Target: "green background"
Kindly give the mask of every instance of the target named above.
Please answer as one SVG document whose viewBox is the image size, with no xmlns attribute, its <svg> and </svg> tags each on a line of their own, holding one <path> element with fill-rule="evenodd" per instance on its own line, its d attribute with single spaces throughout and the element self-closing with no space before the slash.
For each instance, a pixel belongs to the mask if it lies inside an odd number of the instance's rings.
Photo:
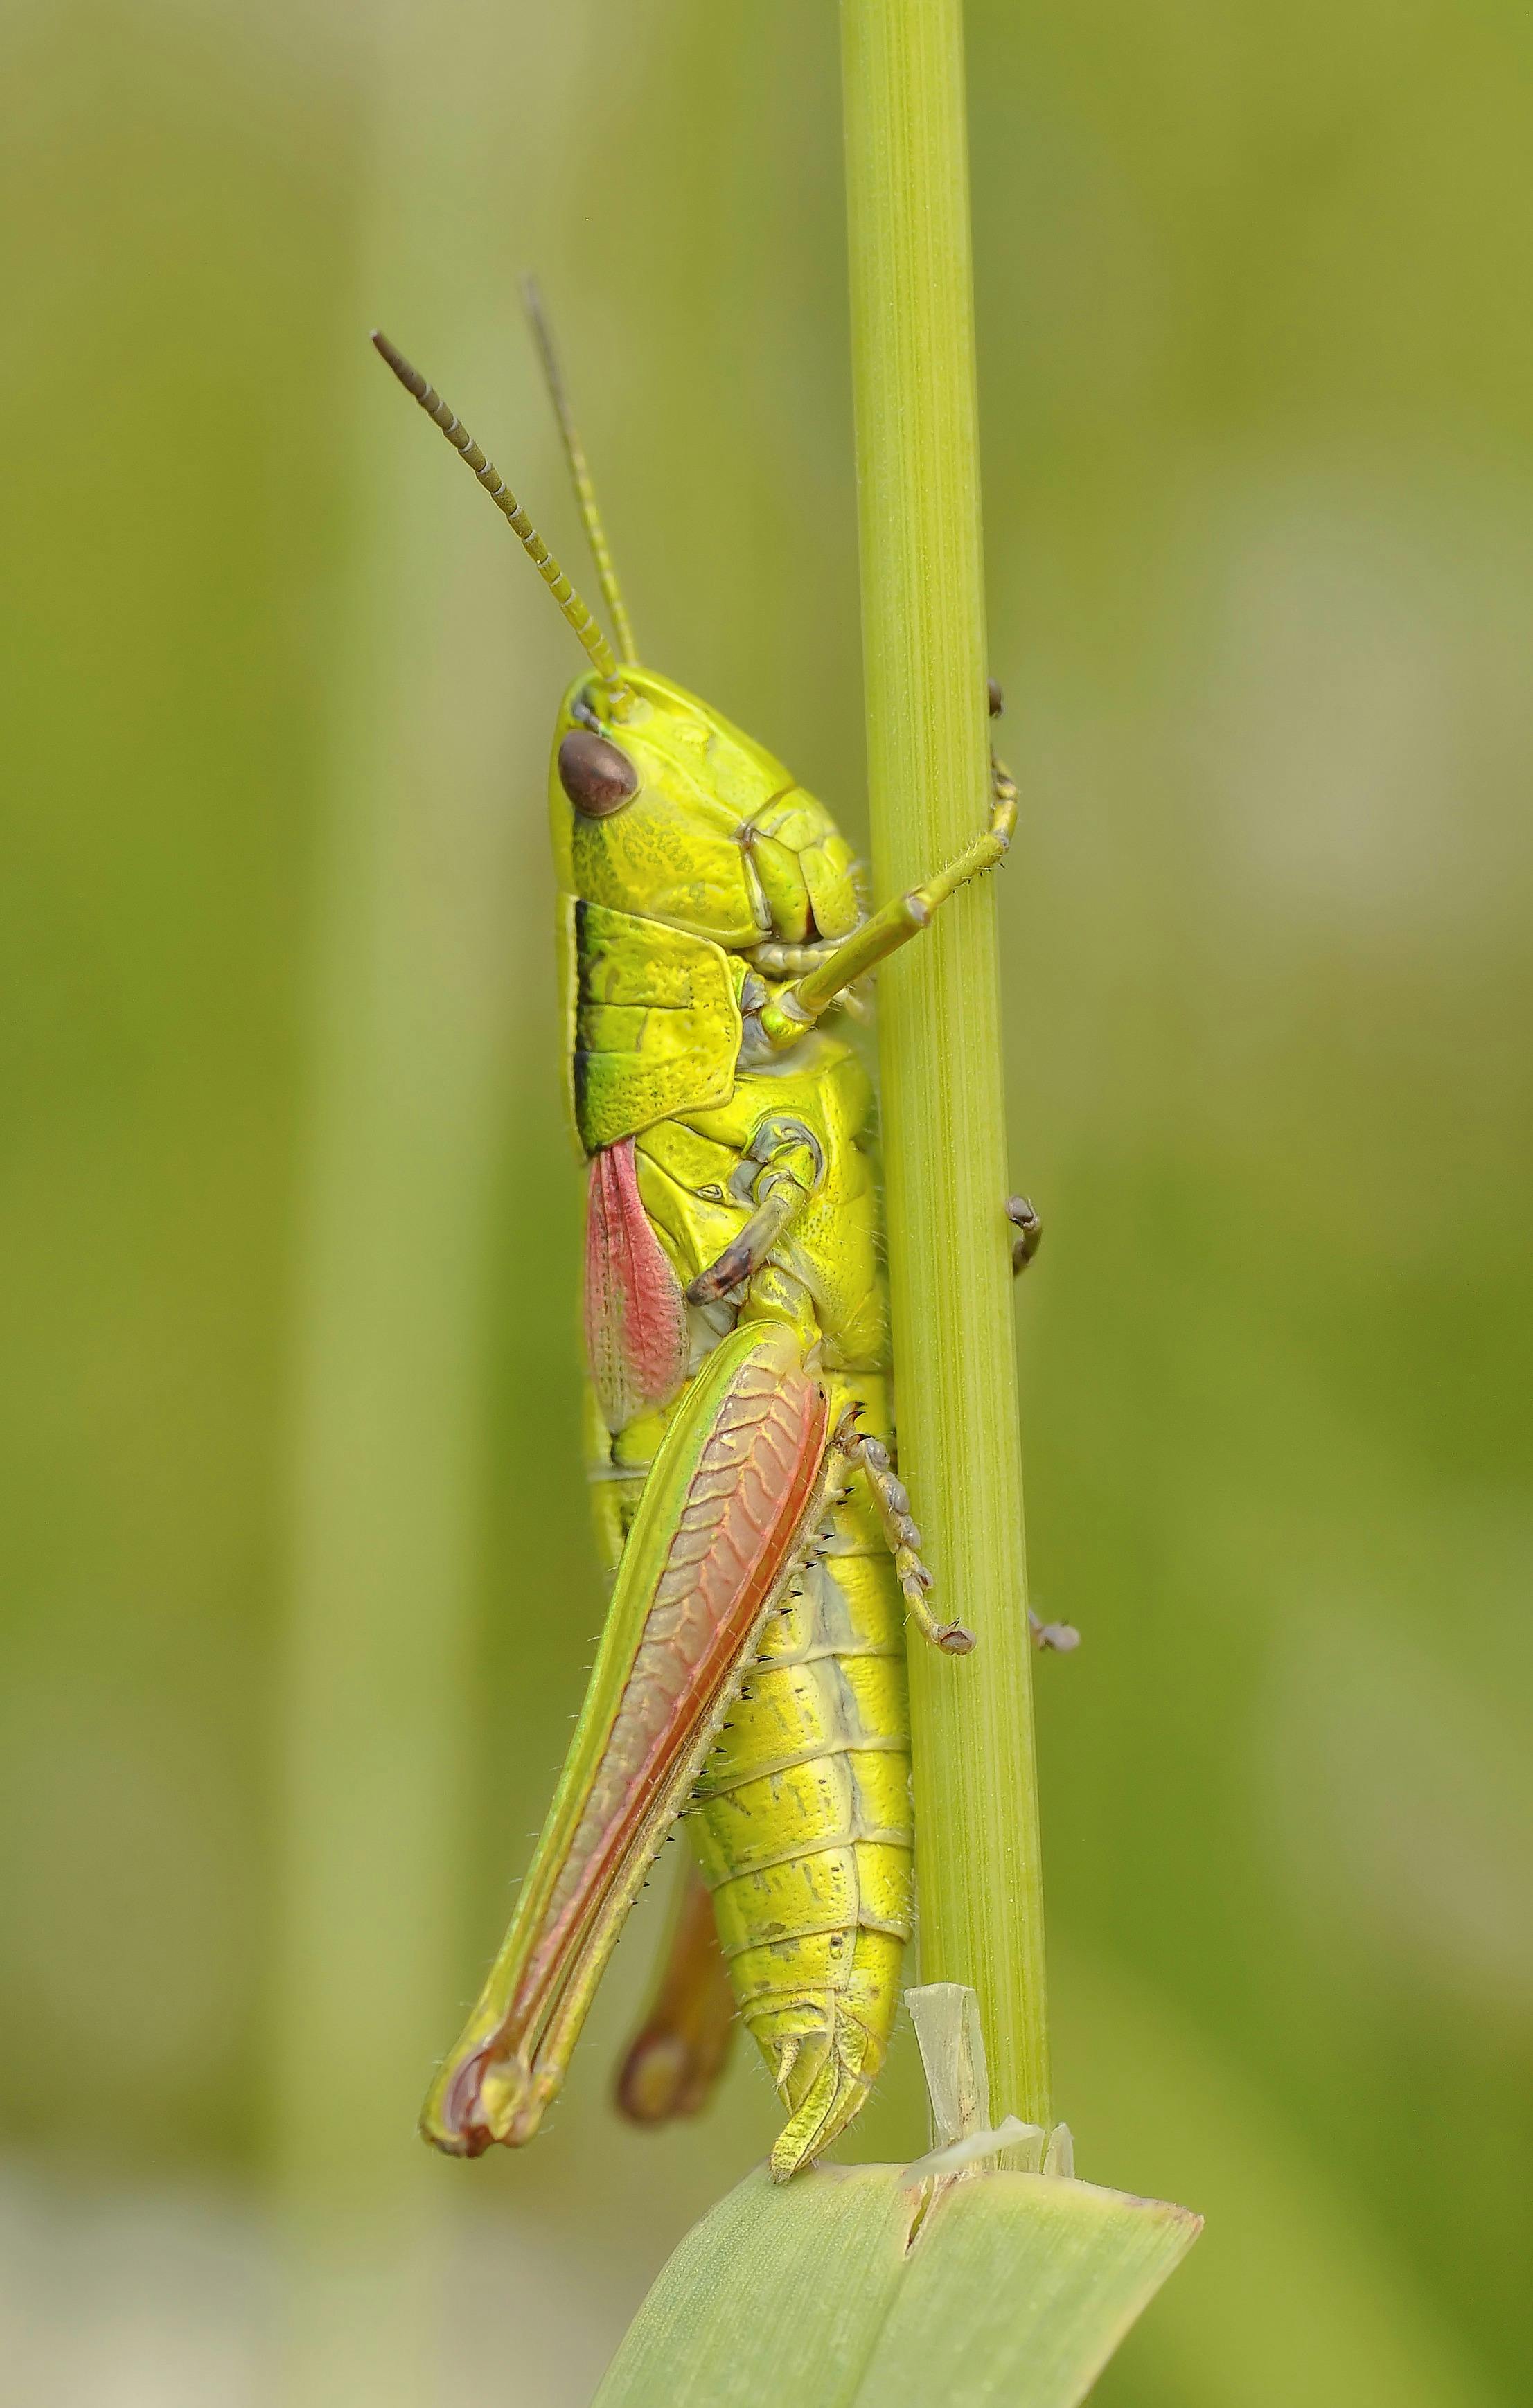
<svg viewBox="0 0 1533 2408">
<path fill-rule="evenodd" d="M 470 2168 L 430 2162 L 411 2137 L 420 2087 L 505 1919 L 600 1617 L 577 1457 L 579 1185 L 560 1121 L 543 792 L 548 723 L 577 655 L 555 612 L 364 340 L 380 319 L 423 362 L 582 576 L 514 277 L 543 270 L 645 655 L 779 750 L 857 831 L 865 828 L 835 13 L 828 0 L 16 0 L 1 24 L 7 373 L 0 387 L 12 564 L 5 599 L 0 2303 L 28 2397 L 43 2402 L 580 2402 L 644 2285 L 690 2218 L 761 2154 L 775 2104 L 759 2066 L 737 2063 L 718 2110 L 659 2137 L 618 2130 L 606 2111 L 609 2063 L 641 1988 L 656 1918 L 648 1899 L 583 2045 L 566 2101 L 533 2151 Z M 1031 1555 L 1038 1599 L 1086 1645 L 1039 1669 L 1059 2103 L 1088 2177 L 1185 2200 L 1210 2226 L 1103 2385 L 1121 2408 L 1471 2408 L 1524 2396 L 1526 2353 L 1533 1757 L 1529 1748 L 1529 924 L 1533 905 L 1533 20 L 1492 0 L 975 0 L 968 15 L 992 648 L 1024 832 L 1004 879 L 1013 1169 L 1045 1215 L 1045 1247 L 1020 1293 Z M 923 2143 L 908 2041 L 856 2139 L 868 2155 Z"/>
</svg>

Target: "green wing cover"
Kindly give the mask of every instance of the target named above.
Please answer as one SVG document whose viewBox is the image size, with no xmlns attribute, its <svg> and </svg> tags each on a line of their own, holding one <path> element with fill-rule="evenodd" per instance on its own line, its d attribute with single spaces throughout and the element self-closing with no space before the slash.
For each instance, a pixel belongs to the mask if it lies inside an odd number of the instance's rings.
<svg viewBox="0 0 1533 2408">
<path fill-rule="evenodd" d="M 781 1324 L 756 1323 L 731 1331 L 705 1364 L 662 1441 L 622 1558 L 606 1627 L 564 1770 L 503 1946 L 463 2034 L 435 2080 L 422 2120 L 427 2136 L 451 2154 L 475 2156 L 496 2139 L 517 2145 L 530 2137 L 560 2081 L 595 1985 L 652 1861 L 693 1785 L 744 1656 L 753 1645 L 821 1493 L 818 1484 L 828 1437 L 828 1403 L 820 1381 L 806 1369 L 794 1333 Z"/>
</svg>

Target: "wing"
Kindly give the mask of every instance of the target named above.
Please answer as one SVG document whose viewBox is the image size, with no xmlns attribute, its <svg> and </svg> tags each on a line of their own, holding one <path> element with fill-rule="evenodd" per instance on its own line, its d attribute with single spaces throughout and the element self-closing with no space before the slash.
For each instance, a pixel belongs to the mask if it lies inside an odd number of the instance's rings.
<svg viewBox="0 0 1533 2408">
<path fill-rule="evenodd" d="M 656 1237 L 639 1197 L 632 1139 L 597 1152 L 592 1158 L 587 1209 L 584 1314 L 588 1363 L 596 1395 L 609 1428 L 620 1431 L 645 1410 L 670 1400 L 685 1380 L 690 1352 L 686 1311 L 681 1282 Z"/>
<path fill-rule="evenodd" d="M 422 2115 L 424 2135 L 451 2155 L 477 2156 L 494 2140 L 516 2145 L 529 2140 L 560 2084 L 596 1984 L 655 1854 L 687 1798 L 770 1611 L 819 1515 L 829 1436 L 827 1398 L 789 1328 L 759 1322 L 736 1328 L 710 1356 L 665 1435 L 623 1553 L 610 1609 L 574 1740 L 505 1942 L 463 2034 L 437 2075 Z"/>
</svg>

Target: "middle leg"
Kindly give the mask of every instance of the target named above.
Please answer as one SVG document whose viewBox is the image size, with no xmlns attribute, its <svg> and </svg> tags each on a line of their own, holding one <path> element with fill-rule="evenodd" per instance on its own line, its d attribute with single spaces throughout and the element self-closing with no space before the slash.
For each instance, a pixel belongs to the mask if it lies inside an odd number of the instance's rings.
<svg viewBox="0 0 1533 2408">
<path fill-rule="evenodd" d="M 889 1450 L 881 1439 L 858 1431 L 851 1414 L 838 1426 L 833 1445 L 848 1466 L 864 1469 L 894 1558 L 896 1577 L 911 1618 L 924 1636 L 948 1655 L 965 1655 L 976 1645 L 973 1633 L 958 1621 L 941 1624 L 927 1602 L 934 1580 L 920 1555 L 921 1534 L 911 1516 L 910 1496 L 894 1471 Z"/>
</svg>

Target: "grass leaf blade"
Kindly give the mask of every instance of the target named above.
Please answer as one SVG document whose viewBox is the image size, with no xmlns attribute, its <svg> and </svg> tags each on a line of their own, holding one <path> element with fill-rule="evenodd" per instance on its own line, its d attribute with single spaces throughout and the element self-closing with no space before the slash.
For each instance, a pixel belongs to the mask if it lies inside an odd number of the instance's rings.
<svg viewBox="0 0 1533 2408">
<path fill-rule="evenodd" d="M 597 2393 L 595 2408 L 1068 2408 L 1082 2400 L 1127 2329 L 1196 2238 L 1201 2221 L 1185 2209 L 1040 2174 L 1001 2173 L 953 2183 L 920 2217 L 921 2196 L 902 2186 L 897 2167 L 820 2168 L 780 2188 L 758 2170 L 688 2234 L 659 2276 Z"/>
</svg>

